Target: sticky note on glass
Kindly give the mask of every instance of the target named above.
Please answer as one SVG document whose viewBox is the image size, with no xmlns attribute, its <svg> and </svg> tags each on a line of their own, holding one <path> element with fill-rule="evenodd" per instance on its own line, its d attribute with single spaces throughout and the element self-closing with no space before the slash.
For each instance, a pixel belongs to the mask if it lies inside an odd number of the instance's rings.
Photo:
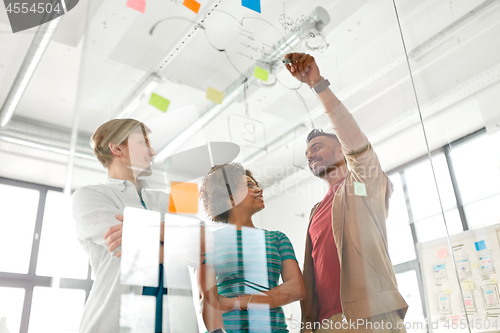
<svg viewBox="0 0 500 333">
<path fill-rule="evenodd" d="M 354 185 L 354 194 L 358 196 L 367 196 L 367 192 L 366 187 L 364 183 L 354 182 L 353 181 Z"/>
<path fill-rule="evenodd" d="M 449 317 L 452 323 L 453 325 L 453 323 L 457 323 L 460 322 L 460 315 L 454 315 L 456 316 L 451 316 Z"/>
<path fill-rule="evenodd" d="M 446 249 L 441 249 L 439 250 L 438 251 L 438 258 L 444 258 L 448 257 L 448 254 Z"/>
<path fill-rule="evenodd" d="M 171 184 L 170 200 L 169 205 L 169 213 L 194 214 L 198 213 L 198 185 L 195 183 L 180 182 L 176 182 L 172 181 Z"/>
<path fill-rule="evenodd" d="M 156 287 L 158 286 L 160 238 L 160 221 L 161 217 L 160 213 L 155 211 L 129 207 L 124 208 L 124 215 L 122 235 L 122 249 L 120 269 L 120 282 L 123 284 Z"/>
<path fill-rule="evenodd" d="M 489 281 L 490 284 L 497 284 L 497 279 L 495 278 L 491 278 Z"/>
<path fill-rule="evenodd" d="M 480 240 L 482 241 L 475 242 L 476 251 L 486 250 L 486 246 L 484 240 Z"/>
<path fill-rule="evenodd" d="M 208 87 L 206 95 L 206 98 L 218 104 L 222 104 L 224 93 L 213 88 L 209 87 Z"/>
<path fill-rule="evenodd" d="M 445 292 L 445 294 L 452 294 L 452 290 L 450 289 L 446 289 Z"/>
<path fill-rule="evenodd" d="M 138 11 L 142 13 L 145 13 L 146 1 L 144 0 L 127 0 L 126 5 L 128 7 Z"/>
<path fill-rule="evenodd" d="M 197 14 L 200 8 L 200 3 L 194 0 L 184 0 L 183 5 L 185 6 L 191 10 Z"/>
<path fill-rule="evenodd" d="M 150 98 L 149 103 L 150 104 L 158 109 L 163 112 L 166 112 L 170 103 L 170 101 L 159 95 L 154 93 L 152 93 Z"/>
<path fill-rule="evenodd" d="M 471 268 L 476 268 L 477 270 L 478 266 L 478 263 L 472 263 L 471 266 Z"/>
<path fill-rule="evenodd" d="M 246 7 L 259 13 L 261 13 L 261 7 L 260 0 L 242 0 L 242 6 Z"/>
<path fill-rule="evenodd" d="M 259 79 L 263 81 L 267 82 L 269 76 L 269 72 L 266 70 L 260 67 L 256 66 L 254 72 L 254 76 Z"/>
<path fill-rule="evenodd" d="M 472 281 L 463 281 L 463 288 L 467 290 L 473 290 L 475 286 L 474 282 Z"/>
</svg>

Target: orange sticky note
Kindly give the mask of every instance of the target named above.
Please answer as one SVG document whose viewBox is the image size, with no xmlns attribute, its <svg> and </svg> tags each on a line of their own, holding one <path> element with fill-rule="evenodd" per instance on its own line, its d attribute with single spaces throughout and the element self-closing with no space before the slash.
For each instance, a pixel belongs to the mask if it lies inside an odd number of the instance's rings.
<svg viewBox="0 0 500 333">
<path fill-rule="evenodd" d="M 169 213 L 175 213 L 194 214 L 198 213 L 198 185 L 195 183 L 179 182 L 171 181 L 171 188 L 169 206 Z"/>
<path fill-rule="evenodd" d="M 126 5 L 128 7 L 138 11 L 142 13 L 145 13 L 146 1 L 144 0 L 127 0 Z"/>
<path fill-rule="evenodd" d="M 446 249 L 441 249 L 439 250 L 438 251 L 438 258 L 444 258 L 448 257 L 448 254 Z"/>
<path fill-rule="evenodd" d="M 183 5 L 190 9 L 191 10 L 196 13 L 198 13 L 199 10 L 201 5 L 197 1 L 193 0 L 184 0 Z"/>
</svg>

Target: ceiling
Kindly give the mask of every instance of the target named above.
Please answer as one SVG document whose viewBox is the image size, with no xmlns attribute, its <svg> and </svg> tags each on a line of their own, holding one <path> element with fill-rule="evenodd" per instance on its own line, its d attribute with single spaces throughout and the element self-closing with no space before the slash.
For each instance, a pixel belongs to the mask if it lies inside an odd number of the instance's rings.
<svg viewBox="0 0 500 333">
<path fill-rule="evenodd" d="M 65 16 L 38 67 L 15 113 L 15 119 L 42 122 L 61 129 L 71 129 L 75 112 L 79 115 L 77 128 L 83 137 L 88 137 L 99 125 L 117 115 L 118 110 L 150 73 L 158 72 L 164 81 L 153 91 L 171 101 L 167 112 L 163 113 L 143 100 L 130 116 L 145 122 L 153 131 L 153 147 L 159 152 L 208 110 L 213 110 L 216 104 L 206 99 L 206 89 L 210 87 L 228 92 L 237 87 L 257 64 L 271 71 L 267 84 L 250 78 L 246 95 L 239 93 L 233 103 L 227 103 L 212 121 L 195 131 L 175 152 L 202 145 L 207 141 L 231 141 L 241 146 L 238 160 L 263 175 L 259 182 L 269 185 L 284 179 L 304 167 L 305 136 L 312 127 L 328 129 L 329 125 L 316 96 L 310 90 L 293 79 L 280 63 L 258 62 L 262 55 L 272 53 L 280 40 L 293 35 L 293 28 L 308 20 L 315 8 L 320 5 L 329 13 L 331 20 L 321 34 L 311 39 L 308 35 L 277 53 L 279 57 L 290 51 L 311 53 L 315 57 L 323 75 L 329 79 L 332 89 L 349 108 L 364 131 L 376 146 L 418 122 L 417 106 L 404 48 L 411 56 L 409 61 L 420 106 L 432 116 L 473 95 L 478 76 L 497 69 L 500 57 L 500 1 L 468 0 L 396 0 L 397 18 L 392 0 L 261 0 L 262 14 L 243 7 L 239 0 L 199 0 L 201 7 L 197 14 L 182 5 L 182 1 L 147 0 L 145 14 L 127 7 L 126 0 L 82 1 Z M 5 11 L 0 8 L 0 105 L 5 100 L 37 28 L 12 34 Z M 477 130 L 478 123 L 463 123 L 454 135 L 460 136 Z M 383 164 L 392 167 L 408 161 L 392 156 L 383 159 Z M 426 145 L 420 136 L 415 143 L 415 155 Z M 287 172 L 264 174 L 265 168 L 270 166 Z M 398 17 L 401 23 L 404 45 L 398 23 Z M 325 50 L 313 49 L 322 44 Z M 442 37 L 434 37 L 444 30 Z M 482 9 L 470 14 L 476 8 Z"/>
</svg>

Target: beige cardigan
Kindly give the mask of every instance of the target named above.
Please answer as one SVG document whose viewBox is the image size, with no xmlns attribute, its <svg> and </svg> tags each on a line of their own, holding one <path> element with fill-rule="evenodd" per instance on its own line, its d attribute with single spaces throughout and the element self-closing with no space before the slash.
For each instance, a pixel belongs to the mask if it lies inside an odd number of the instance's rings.
<svg viewBox="0 0 500 333">
<path fill-rule="evenodd" d="M 341 103 L 335 110 L 327 113 L 336 131 L 349 167 L 349 172 L 334 197 L 332 208 L 332 229 L 339 256 L 341 276 L 341 289 L 340 293 L 343 312 L 347 320 L 355 321 L 391 311 L 399 310 L 401 318 L 405 316 L 408 306 L 398 290 L 394 271 L 388 253 L 386 223 L 389 198 L 393 190 L 392 184 L 382 169 L 376 155 L 366 137 L 361 131 L 353 117 Z M 306 297 L 301 303 L 303 328 L 308 323 L 314 323 L 319 313 L 315 282 L 311 240 L 308 232 L 306 240 L 303 276 L 306 289 Z M 354 195 L 354 182 L 362 183 L 366 186 L 367 196 Z M 313 207 L 309 220 L 309 224 L 319 203 Z"/>
</svg>

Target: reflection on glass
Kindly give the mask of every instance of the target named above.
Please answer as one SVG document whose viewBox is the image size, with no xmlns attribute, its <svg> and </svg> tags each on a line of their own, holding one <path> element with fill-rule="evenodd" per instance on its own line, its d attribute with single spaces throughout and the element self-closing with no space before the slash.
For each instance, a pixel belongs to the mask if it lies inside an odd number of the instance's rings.
<svg viewBox="0 0 500 333">
<path fill-rule="evenodd" d="M 163 296 L 163 332 L 198 332 L 198 329 L 196 315 L 193 310 L 193 300 L 191 294 L 181 295 L 176 295 L 174 290 L 172 293 L 169 289 L 169 294 Z"/>
<path fill-rule="evenodd" d="M 78 332 L 85 301 L 85 290 L 63 289 L 58 289 L 43 287 L 34 287 L 33 296 L 28 333 L 66 332 Z"/>
<path fill-rule="evenodd" d="M 120 322 L 121 331 L 131 333 L 154 332 L 155 328 L 155 318 L 156 298 L 153 296 L 147 296 L 131 294 L 121 295 Z"/>
<path fill-rule="evenodd" d="M 5 332 L 2 330 L 4 327 L 11 332 L 19 332 L 23 307 L 25 292 L 25 290 L 21 288 L 16 288 L 0 287 L 0 332 Z"/>
<path fill-rule="evenodd" d="M 0 184 L 0 253 L 2 253 L 2 260 L 0 260 L 0 271 L 14 273 L 28 273 L 33 238 L 33 234 L 36 221 L 39 198 L 39 191 L 25 188 L 11 186 Z"/>
<path fill-rule="evenodd" d="M 75 226 L 73 222 L 71 197 L 67 196 L 60 192 L 48 191 L 45 206 L 37 265 L 36 274 L 40 276 L 56 276 L 65 278 L 86 279 L 88 271 L 88 257 L 75 237 Z"/>
<path fill-rule="evenodd" d="M 158 287 L 160 239 L 160 213 L 158 212 L 136 208 L 126 207 L 124 211 L 124 222 L 122 234 L 122 250 L 120 270 L 120 282 L 125 285 L 130 285 L 154 287 Z"/>
</svg>

